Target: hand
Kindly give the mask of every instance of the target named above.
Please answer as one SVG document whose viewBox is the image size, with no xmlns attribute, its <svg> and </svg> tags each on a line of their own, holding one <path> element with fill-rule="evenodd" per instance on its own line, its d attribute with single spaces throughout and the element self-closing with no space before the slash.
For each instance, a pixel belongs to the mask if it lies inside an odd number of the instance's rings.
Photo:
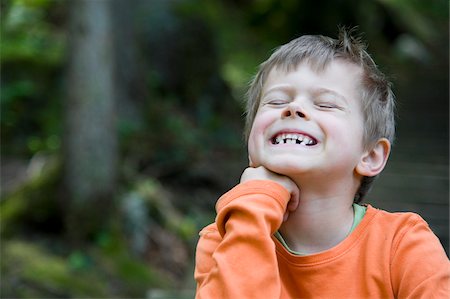
<svg viewBox="0 0 450 299">
<path fill-rule="evenodd" d="M 245 169 L 241 177 L 240 183 L 252 180 L 270 180 L 275 182 L 281 185 L 289 191 L 291 197 L 284 215 L 283 220 L 284 221 L 288 220 L 289 214 L 297 209 L 299 202 L 299 195 L 300 193 L 299 188 L 289 177 L 275 173 L 269 170 L 263 166 L 257 167 L 249 167 Z"/>
</svg>

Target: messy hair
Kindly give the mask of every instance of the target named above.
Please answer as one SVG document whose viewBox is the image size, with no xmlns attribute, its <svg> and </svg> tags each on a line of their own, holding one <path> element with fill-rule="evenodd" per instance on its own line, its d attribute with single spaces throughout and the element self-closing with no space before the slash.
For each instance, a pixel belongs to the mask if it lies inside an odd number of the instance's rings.
<svg viewBox="0 0 450 299">
<path fill-rule="evenodd" d="M 286 72 L 293 71 L 301 63 L 306 62 L 317 72 L 323 70 L 333 61 L 338 59 L 352 63 L 360 67 L 362 71 L 362 75 L 359 86 L 361 87 L 360 94 L 361 105 L 364 121 L 363 144 L 366 149 L 370 149 L 381 138 L 386 138 L 393 144 L 395 135 L 394 102 L 394 96 L 391 83 L 379 69 L 371 57 L 366 51 L 366 45 L 357 37 L 352 36 L 353 30 L 347 30 L 340 27 L 338 40 L 319 35 L 304 35 L 278 48 L 266 61 L 261 64 L 257 73 L 251 82 L 247 94 L 245 137 L 247 142 L 255 116 L 259 107 L 263 87 L 271 70 L 275 68 Z M 364 177 L 354 199 L 356 203 L 361 202 L 363 198 L 368 192 L 376 177 Z"/>
</svg>

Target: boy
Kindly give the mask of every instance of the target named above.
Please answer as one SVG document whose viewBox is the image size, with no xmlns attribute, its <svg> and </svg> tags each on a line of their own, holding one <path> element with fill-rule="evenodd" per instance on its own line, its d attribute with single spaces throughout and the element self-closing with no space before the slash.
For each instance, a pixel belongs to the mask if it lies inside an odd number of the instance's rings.
<svg viewBox="0 0 450 299">
<path fill-rule="evenodd" d="M 359 42 L 342 29 L 338 40 L 320 36 L 302 36 L 279 48 L 260 68 L 250 87 L 248 97 L 246 138 L 248 143 L 249 167 L 243 172 L 240 183 L 220 198 L 216 205 L 216 221 L 202 230 L 197 248 L 195 276 L 197 283 L 196 298 L 448 298 L 449 262 L 439 241 L 422 218 L 412 213 L 390 213 L 376 209 L 369 205 L 358 205 L 367 192 L 373 180 L 383 169 L 387 161 L 394 137 L 394 99 L 389 83 Z"/>
</svg>

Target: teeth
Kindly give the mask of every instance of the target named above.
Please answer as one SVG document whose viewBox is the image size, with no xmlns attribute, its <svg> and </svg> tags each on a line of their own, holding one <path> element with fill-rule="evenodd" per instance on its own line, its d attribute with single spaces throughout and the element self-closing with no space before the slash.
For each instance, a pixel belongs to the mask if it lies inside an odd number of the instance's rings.
<svg viewBox="0 0 450 299">
<path fill-rule="evenodd" d="M 273 140 L 273 144 L 297 144 L 310 145 L 314 144 L 314 141 L 310 138 L 304 135 L 292 133 L 282 133 L 274 138 Z"/>
</svg>

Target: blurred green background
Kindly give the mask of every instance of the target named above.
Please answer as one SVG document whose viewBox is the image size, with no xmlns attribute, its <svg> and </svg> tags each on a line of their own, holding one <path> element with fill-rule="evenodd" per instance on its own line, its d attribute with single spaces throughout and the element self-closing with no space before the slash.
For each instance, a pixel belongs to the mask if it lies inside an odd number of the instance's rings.
<svg viewBox="0 0 450 299">
<path fill-rule="evenodd" d="M 365 202 L 392 211 L 417 211 L 428 221 L 448 252 L 448 195 L 449 81 L 448 0 L 330 0 L 326 1 L 264 0 L 1 0 L 1 263 L 1 298 L 192 298 L 195 287 L 193 280 L 194 253 L 198 230 L 214 220 L 214 204 L 218 197 L 238 182 L 241 172 L 246 166 L 246 148 L 242 138 L 244 97 L 248 81 L 274 48 L 302 34 L 322 34 L 335 37 L 338 25 L 358 26 L 381 69 L 393 79 L 398 105 L 397 141 L 387 168 L 376 183 Z"/>
</svg>

